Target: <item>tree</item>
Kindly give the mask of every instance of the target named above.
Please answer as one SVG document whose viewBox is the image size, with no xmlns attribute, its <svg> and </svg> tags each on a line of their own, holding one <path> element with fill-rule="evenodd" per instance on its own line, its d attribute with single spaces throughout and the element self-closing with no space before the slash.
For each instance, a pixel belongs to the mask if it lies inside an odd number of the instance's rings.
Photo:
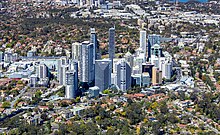
<svg viewBox="0 0 220 135">
<path fill-rule="evenodd" d="M 18 84 L 22 84 L 24 83 L 20 80 L 16 83 Z"/>
<path fill-rule="evenodd" d="M 36 91 L 35 96 L 35 97 L 40 98 L 42 94 L 42 93 L 40 90 Z"/>
<path fill-rule="evenodd" d="M 49 103 L 48 108 L 50 109 L 48 110 L 53 110 L 54 107 L 53 103 Z"/>
<path fill-rule="evenodd" d="M 5 101 L 4 103 L 3 101 L 2 108 L 10 108 L 11 105 L 9 101 Z"/>
<path fill-rule="evenodd" d="M 169 109 L 167 108 L 167 104 L 166 103 L 162 103 L 162 104 L 159 109 L 161 110 L 159 111 L 163 114 L 164 114 L 168 113 Z"/>
<path fill-rule="evenodd" d="M 107 89 L 103 91 L 103 94 L 110 94 L 110 91 Z"/>
<path fill-rule="evenodd" d="M 48 114 L 45 113 L 41 114 L 41 120 L 42 118 L 45 122 L 47 119 L 47 115 Z"/>
<path fill-rule="evenodd" d="M 76 97 L 76 100 L 75 100 L 78 104 L 80 101 L 80 97 Z"/>
<path fill-rule="evenodd" d="M 114 130 L 112 128 L 108 128 L 107 133 L 106 131 L 106 135 L 113 135 L 114 134 Z"/>
<path fill-rule="evenodd" d="M 143 114 L 142 113 L 142 105 L 139 103 L 133 102 L 135 103 L 131 103 L 127 108 L 125 108 L 126 113 L 126 117 L 130 120 L 131 125 L 135 124 L 143 120 L 144 118 Z"/>
<path fill-rule="evenodd" d="M 178 117 L 177 117 L 173 114 L 169 114 L 167 118 L 167 120 L 174 124 L 175 122 L 176 124 L 179 120 Z"/>
<path fill-rule="evenodd" d="M 47 133 L 50 134 L 51 132 L 51 127 L 52 127 L 50 122 L 47 122 L 45 126 L 46 126 L 47 130 Z"/>
<path fill-rule="evenodd" d="M 19 134 L 19 132 L 18 128 L 17 128 L 10 130 L 8 133 L 8 135 L 15 135 Z"/>
<path fill-rule="evenodd" d="M 69 104 L 67 102 L 63 101 L 60 103 L 61 107 L 67 107 Z"/>
<path fill-rule="evenodd" d="M 161 123 L 159 122 L 153 122 L 152 125 L 152 132 L 157 135 L 158 134 L 160 133 Z"/>
</svg>

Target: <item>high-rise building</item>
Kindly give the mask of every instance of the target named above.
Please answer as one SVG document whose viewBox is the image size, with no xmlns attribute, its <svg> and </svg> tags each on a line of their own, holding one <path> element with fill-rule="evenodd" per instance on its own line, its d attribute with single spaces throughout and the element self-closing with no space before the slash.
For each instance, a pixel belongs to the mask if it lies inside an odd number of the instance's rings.
<svg viewBox="0 0 220 135">
<path fill-rule="evenodd" d="M 78 61 L 73 59 L 70 59 L 69 62 L 69 70 L 75 70 L 76 71 L 77 79 L 79 79 L 79 68 Z"/>
<path fill-rule="evenodd" d="M 36 87 L 37 85 L 38 80 L 38 76 L 35 74 L 34 74 L 30 76 L 30 84 L 29 82 L 30 86 L 31 87 Z"/>
<path fill-rule="evenodd" d="M 149 73 L 150 78 L 152 78 L 152 68 L 155 66 L 149 63 L 145 63 L 143 64 L 142 65 L 142 73 L 147 73 L 145 72 Z"/>
<path fill-rule="evenodd" d="M 84 41 L 82 44 L 80 51 L 80 81 L 84 83 L 88 83 L 89 85 L 94 82 L 95 76 L 94 68 L 93 55 L 94 55 L 93 52 L 93 44 L 88 41 Z"/>
<path fill-rule="evenodd" d="M 60 84 L 63 85 L 64 83 L 63 79 L 64 81 L 64 79 L 63 75 L 64 77 L 63 66 L 67 64 L 67 58 L 65 57 L 61 57 L 58 61 L 57 69 L 58 75 L 57 77 Z"/>
<path fill-rule="evenodd" d="M 152 70 L 152 85 L 156 85 L 157 83 L 157 70 L 158 68 L 157 67 L 153 67 Z"/>
<path fill-rule="evenodd" d="M 143 51 L 146 56 L 146 31 L 141 30 L 140 33 L 140 47 Z"/>
<path fill-rule="evenodd" d="M 68 65 L 69 63 L 69 70 L 76 70 L 78 73 L 78 61 L 74 59 L 70 59 Z"/>
<path fill-rule="evenodd" d="M 169 62 L 163 62 L 162 65 L 162 78 L 169 79 L 171 79 L 172 69 L 172 64 Z"/>
<path fill-rule="evenodd" d="M 90 3 L 89 4 L 91 8 L 94 4 L 95 0 L 91 0 L 89 1 Z"/>
<path fill-rule="evenodd" d="M 158 84 L 162 84 L 162 71 L 158 70 L 157 71 L 157 82 Z"/>
<path fill-rule="evenodd" d="M 93 60 L 95 63 L 95 59 L 96 60 L 98 56 L 97 57 L 98 50 L 97 52 L 98 45 L 97 36 L 95 30 L 95 28 L 91 28 L 90 39 L 90 43 L 93 43 L 93 51 L 94 57 L 93 55 Z"/>
<path fill-rule="evenodd" d="M 117 64 L 116 69 L 117 67 L 116 71 L 117 77 L 117 84 L 118 88 L 124 92 L 128 90 L 131 86 L 131 68 L 125 59 L 121 59 Z"/>
<path fill-rule="evenodd" d="M 133 70 L 135 67 L 136 71 L 139 71 L 135 73 L 141 74 L 142 72 L 142 65 L 144 62 L 144 61 L 143 57 L 136 57 L 135 56 L 134 61 L 133 67 L 134 65 Z M 136 69 L 139 68 L 138 70 Z"/>
<path fill-rule="evenodd" d="M 133 86 L 137 86 L 141 87 L 142 85 L 142 74 L 133 74 L 132 77 L 132 84 Z"/>
<path fill-rule="evenodd" d="M 76 42 L 72 44 L 72 59 L 80 60 L 79 59 L 80 51 L 81 43 Z"/>
<path fill-rule="evenodd" d="M 110 63 L 114 63 L 113 64 L 112 68 L 113 66 L 113 71 L 112 69 L 113 73 L 116 73 L 117 67 L 116 69 L 117 64 L 120 60 L 121 59 L 116 59 L 116 58 L 112 60 L 114 61 Z M 110 66 L 110 68 L 111 68 L 111 67 Z"/>
<path fill-rule="evenodd" d="M 166 63 L 165 69 L 165 73 L 166 79 L 171 79 L 172 73 L 172 63 Z"/>
<path fill-rule="evenodd" d="M 44 64 L 40 64 L 38 68 L 38 77 L 41 79 L 49 77 L 48 76 L 48 69 L 46 65 Z"/>
<path fill-rule="evenodd" d="M 12 56 L 12 62 L 16 62 L 14 61 L 18 60 L 18 54 L 17 53 L 13 53 Z"/>
<path fill-rule="evenodd" d="M 4 60 L 4 52 L 0 51 L 0 62 L 3 62 Z"/>
<path fill-rule="evenodd" d="M 69 66 L 67 65 L 62 65 L 60 68 L 60 73 L 59 74 L 60 76 L 59 81 L 60 85 L 66 85 L 66 73 L 69 69 Z"/>
<path fill-rule="evenodd" d="M 157 44 L 153 44 L 155 45 L 151 47 L 151 55 L 154 55 L 158 57 L 162 57 L 162 47 L 161 49 L 160 45 Z"/>
<path fill-rule="evenodd" d="M 109 58 L 111 61 L 111 70 L 113 67 L 112 68 L 113 65 L 113 60 L 115 56 L 115 28 L 110 28 L 109 31 Z"/>
<path fill-rule="evenodd" d="M 132 69 L 134 65 L 134 56 L 129 52 L 127 52 L 124 57 L 125 59 L 129 64 L 131 68 Z"/>
<path fill-rule="evenodd" d="M 110 85 L 111 81 L 111 73 L 110 68 L 111 60 L 106 59 L 108 60 L 103 59 L 105 60 L 96 60 L 95 63 L 95 86 L 98 86 L 101 92 L 102 91 L 108 89 Z"/>
<path fill-rule="evenodd" d="M 160 71 L 157 67 L 153 67 L 152 74 L 152 85 L 157 85 L 162 83 L 162 71 Z"/>
<path fill-rule="evenodd" d="M 66 74 L 65 77 L 66 77 L 65 80 L 66 81 L 65 84 L 66 84 L 65 89 L 65 97 L 69 99 L 72 98 L 76 98 L 76 97 L 78 93 L 78 84 L 77 71 L 75 70 L 70 70 L 65 73 Z"/>
<path fill-rule="evenodd" d="M 10 52 L 5 52 L 4 57 L 4 62 L 10 63 L 12 60 L 12 53 Z"/>
<path fill-rule="evenodd" d="M 160 41 L 161 37 L 162 36 L 158 35 L 152 34 L 154 35 L 148 35 L 148 56 L 147 60 L 149 60 L 151 57 L 151 47 L 155 45 L 156 44 L 160 45 Z"/>
<path fill-rule="evenodd" d="M 151 80 L 150 77 L 149 73 L 145 72 L 147 73 L 143 73 L 142 76 L 142 86 L 147 87 L 151 86 L 150 85 Z"/>
</svg>

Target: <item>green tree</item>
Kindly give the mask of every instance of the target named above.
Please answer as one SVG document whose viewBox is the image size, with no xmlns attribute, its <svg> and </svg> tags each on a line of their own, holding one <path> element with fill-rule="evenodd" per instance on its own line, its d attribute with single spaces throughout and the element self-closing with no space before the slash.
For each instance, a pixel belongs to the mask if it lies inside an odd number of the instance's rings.
<svg viewBox="0 0 220 135">
<path fill-rule="evenodd" d="M 161 113 L 164 114 L 168 113 L 169 110 L 166 103 L 162 103 L 160 106 L 160 108 L 159 108 Z"/>
<path fill-rule="evenodd" d="M 103 94 L 110 94 L 110 91 L 107 89 L 103 91 Z"/>
<path fill-rule="evenodd" d="M 20 80 L 16 83 L 18 84 L 22 84 L 24 83 Z"/>
<path fill-rule="evenodd" d="M 11 105 L 9 101 L 5 101 L 4 103 L 3 101 L 2 108 L 10 108 Z"/>
<path fill-rule="evenodd" d="M 35 92 L 35 97 L 40 98 L 42 94 L 43 93 L 39 90 Z"/>
<path fill-rule="evenodd" d="M 53 103 L 49 103 L 48 108 L 50 109 L 48 110 L 53 110 L 54 107 Z"/>
</svg>

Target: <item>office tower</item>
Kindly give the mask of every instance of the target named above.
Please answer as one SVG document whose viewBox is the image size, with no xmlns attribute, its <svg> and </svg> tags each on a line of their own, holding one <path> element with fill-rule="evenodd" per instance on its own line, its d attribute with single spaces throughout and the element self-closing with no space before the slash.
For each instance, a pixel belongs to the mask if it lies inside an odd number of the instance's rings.
<svg viewBox="0 0 220 135">
<path fill-rule="evenodd" d="M 140 47 L 144 53 L 146 58 L 146 31 L 141 30 L 140 33 Z"/>
<path fill-rule="evenodd" d="M 154 65 L 149 63 L 146 63 L 142 64 L 142 73 L 147 73 L 145 72 L 149 73 L 150 78 L 152 78 L 152 70 L 154 66 Z"/>
<path fill-rule="evenodd" d="M 12 60 L 10 61 L 15 62 L 17 59 L 18 61 L 18 54 L 17 53 L 13 53 L 12 56 Z"/>
<path fill-rule="evenodd" d="M 88 41 L 84 41 L 82 44 L 80 51 L 80 81 L 84 83 L 88 83 L 89 85 L 94 82 L 95 75 L 94 73 L 94 69 L 93 54 L 94 56 L 93 51 L 93 44 Z"/>
<path fill-rule="evenodd" d="M 163 62 L 162 65 L 162 78 L 169 79 L 171 79 L 172 69 L 172 64 L 169 62 Z"/>
<path fill-rule="evenodd" d="M 9 52 L 5 52 L 4 57 L 4 62 L 10 63 L 12 60 L 12 53 Z"/>
<path fill-rule="evenodd" d="M 141 57 L 136 57 L 135 56 L 134 61 L 133 67 L 134 65 L 133 70 L 135 67 L 135 69 L 139 68 L 139 70 L 135 70 L 139 72 L 137 73 L 140 74 L 142 73 L 142 64 L 144 63 L 144 59 Z"/>
<path fill-rule="evenodd" d="M 72 43 L 72 59 L 80 60 L 79 59 L 80 51 L 81 43 L 75 42 L 76 43 Z"/>
<path fill-rule="evenodd" d="M 131 86 L 131 68 L 128 63 L 127 63 L 125 59 L 121 59 L 117 64 L 116 68 L 117 68 L 116 72 L 117 76 L 117 84 L 118 88 L 124 92 L 128 90 Z"/>
<path fill-rule="evenodd" d="M 70 59 L 68 65 L 69 63 L 69 70 L 76 70 L 78 73 L 78 61 L 73 59 Z"/>
<path fill-rule="evenodd" d="M 102 91 L 108 89 L 110 85 L 111 81 L 111 73 L 110 68 L 111 60 L 106 59 L 108 60 L 103 59 L 105 60 L 96 60 L 95 63 L 95 86 L 98 86 L 101 92 Z"/>
<path fill-rule="evenodd" d="M 133 86 L 137 86 L 141 87 L 142 85 L 142 74 L 136 74 L 132 75 L 132 84 Z"/>
<path fill-rule="evenodd" d="M 30 84 L 29 82 L 30 86 L 31 87 L 36 87 L 37 85 L 38 80 L 38 76 L 34 74 L 30 76 Z"/>
<path fill-rule="evenodd" d="M 152 64 L 156 67 L 159 68 L 160 64 L 160 60 L 156 55 L 152 55 L 150 60 L 151 64 Z"/>
<path fill-rule="evenodd" d="M 152 72 L 152 85 L 157 85 L 162 83 L 162 71 L 160 71 L 157 67 L 153 67 Z"/>
<path fill-rule="evenodd" d="M 112 65 L 113 69 L 112 71 L 114 71 L 111 73 L 116 73 L 116 69 L 118 68 L 116 68 L 118 61 L 119 63 L 120 59 L 115 59 L 117 58 L 113 59 L 113 67 Z M 111 63 L 112 63 L 112 62 L 111 61 Z M 111 67 L 110 66 L 110 68 L 111 68 Z"/>
<path fill-rule="evenodd" d="M 96 7 L 100 6 L 98 4 L 98 0 L 97 2 L 96 0 L 94 6 Z"/>
<path fill-rule="evenodd" d="M 151 47 L 155 45 L 156 44 L 160 45 L 160 41 L 161 37 L 162 36 L 158 35 L 152 34 L 154 35 L 148 35 L 148 56 L 147 60 L 149 60 L 151 57 Z"/>
<path fill-rule="evenodd" d="M 69 62 L 69 70 L 75 70 L 76 71 L 77 81 L 79 78 L 79 70 L 78 61 L 73 59 L 70 59 Z"/>
<path fill-rule="evenodd" d="M 78 93 L 78 80 L 77 75 L 78 77 L 76 70 L 70 70 L 66 72 L 65 75 L 65 82 L 66 80 L 65 85 L 66 83 L 65 90 L 65 97 L 69 99 L 73 98 L 77 98 L 76 97 Z"/>
<path fill-rule="evenodd" d="M 66 73 L 69 69 L 69 66 L 67 65 L 62 65 L 60 68 L 60 80 L 59 81 L 60 85 L 66 85 Z"/>
<path fill-rule="evenodd" d="M 94 7 L 95 1 L 96 0 L 88 0 L 90 1 L 89 5 L 90 3 L 90 7 Z"/>
<path fill-rule="evenodd" d="M 46 65 L 44 64 L 40 64 L 38 68 L 38 77 L 41 79 L 48 77 L 48 69 Z"/>
<path fill-rule="evenodd" d="M 153 67 L 152 70 L 152 85 L 156 85 L 157 83 L 157 70 L 158 68 L 157 67 Z"/>
<path fill-rule="evenodd" d="M 134 56 L 129 52 L 127 52 L 124 57 L 126 61 L 127 61 L 131 68 L 132 69 L 134 65 Z"/>
<path fill-rule="evenodd" d="M 147 73 L 143 73 L 142 76 L 142 86 L 147 87 L 149 87 L 151 82 L 150 76 L 149 73 L 145 72 Z"/>
<path fill-rule="evenodd" d="M 91 31 L 90 36 L 90 43 L 93 43 L 93 53 L 94 55 L 93 58 L 94 63 L 97 58 L 97 54 L 98 50 L 97 52 L 98 45 L 97 36 L 95 30 L 95 28 L 91 28 L 90 31 Z"/>
<path fill-rule="evenodd" d="M 62 65 L 63 66 L 67 64 L 67 58 L 65 57 L 61 57 L 58 61 L 57 69 L 58 73 L 58 76 L 57 77 L 60 84 L 61 85 L 65 84 L 64 83 L 64 82 L 63 79 L 64 81 L 63 75 L 64 77 L 63 69 Z"/>
<path fill-rule="evenodd" d="M 4 63 L 2 62 L 0 62 L 0 70 L 3 70 L 4 68 Z"/>
<path fill-rule="evenodd" d="M 160 57 L 159 60 L 159 70 L 162 71 L 162 67 L 163 63 L 167 62 L 165 57 Z"/>
<path fill-rule="evenodd" d="M 111 73 L 111 85 L 113 85 L 113 83 L 116 87 L 117 85 L 117 73 L 115 72 L 116 73 Z"/>
<path fill-rule="evenodd" d="M 171 79 L 172 73 L 172 63 L 166 63 L 165 69 L 165 73 L 166 79 Z"/>
<path fill-rule="evenodd" d="M 154 55 L 158 57 L 162 57 L 162 47 L 161 49 L 160 45 L 156 44 L 153 44 L 155 45 L 151 47 L 151 56 Z"/>
<path fill-rule="evenodd" d="M 59 60 L 58 63 L 59 61 L 61 65 L 65 65 L 69 62 L 68 61 L 66 56 L 62 56 Z"/>
<path fill-rule="evenodd" d="M 4 52 L 0 51 L 0 62 L 3 62 L 4 60 Z"/>
<path fill-rule="evenodd" d="M 109 58 L 111 61 L 111 70 L 113 67 L 112 68 L 113 65 L 113 60 L 115 56 L 115 28 L 110 28 L 109 31 Z"/>
<path fill-rule="evenodd" d="M 134 66 L 132 70 L 132 75 L 141 74 L 141 70 L 139 66 Z"/>
<path fill-rule="evenodd" d="M 162 84 L 162 71 L 158 70 L 157 71 L 157 82 L 158 84 Z"/>
</svg>

